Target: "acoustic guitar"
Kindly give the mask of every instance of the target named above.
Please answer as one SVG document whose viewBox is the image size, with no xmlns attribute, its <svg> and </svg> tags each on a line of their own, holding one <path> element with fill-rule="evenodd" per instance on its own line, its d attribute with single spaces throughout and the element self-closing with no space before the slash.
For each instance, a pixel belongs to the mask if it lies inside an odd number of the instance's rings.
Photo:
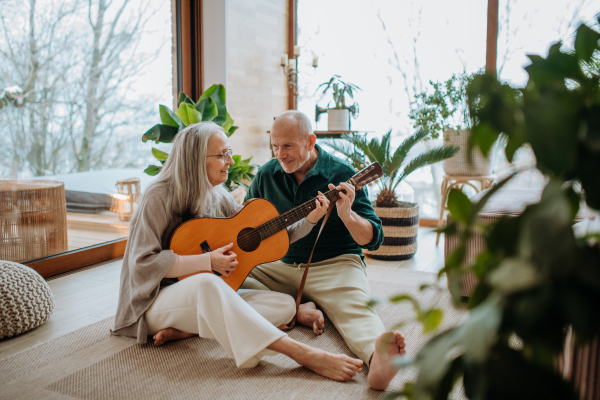
<svg viewBox="0 0 600 400">
<path fill-rule="evenodd" d="M 289 249 L 289 238 L 286 228 L 305 217 L 317 207 L 313 199 L 286 212 L 279 214 L 273 203 L 263 199 L 253 199 L 244 203 L 244 208 L 233 217 L 225 218 L 198 218 L 187 221 L 176 229 L 171 238 L 169 248 L 179 255 L 196 255 L 211 251 L 233 242 L 232 250 L 237 256 L 238 264 L 235 271 L 231 273 L 229 277 L 221 276 L 227 284 L 237 291 L 253 268 L 260 264 L 276 261 L 284 257 Z M 367 166 L 347 181 L 358 190 L 369 183 L 382 176 L 381 166 L 376 162 Z M 333 206 L 338 197 L 338 192 L 335 188 L 324 194 Z M 190 274 L 178 278 L 181 280 L 196 274 Z"/>
</svg>

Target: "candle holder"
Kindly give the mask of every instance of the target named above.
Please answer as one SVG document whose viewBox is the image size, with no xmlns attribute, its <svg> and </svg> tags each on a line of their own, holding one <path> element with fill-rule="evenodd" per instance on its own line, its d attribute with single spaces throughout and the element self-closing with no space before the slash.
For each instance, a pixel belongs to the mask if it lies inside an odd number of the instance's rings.
<svg viewBox="0 0 600 400">
<path fill-rule="evenodd" d="M 294 95 L 298 95 L 298 82 L 299 64 L 300 46 L 294 46 L 293 53 L 296 58 L 292 58 L 288 59 L 288 54 L 283 54 L 281 58 L 281 65 L 283 69 L 283 72 L 286 77 L 289 89 L 293 89 Z M 318 63 L 318 57 L 314 56 L 312 66 L 316 70 Z M 313 76 L 317 73 L 313 74 L 308 76 Z"/>
<path fill-rule="evenodd" d="M 114 205 L 113 210 L 117 212 L 120 220 L 129 220 L 132 216 L 139 201 L 140 191 L 140 182 L 139 178 L 130 178 L 122 181 L 117 181 L 117 188 L 118 194 L 112 196 Z"/>
</svg>

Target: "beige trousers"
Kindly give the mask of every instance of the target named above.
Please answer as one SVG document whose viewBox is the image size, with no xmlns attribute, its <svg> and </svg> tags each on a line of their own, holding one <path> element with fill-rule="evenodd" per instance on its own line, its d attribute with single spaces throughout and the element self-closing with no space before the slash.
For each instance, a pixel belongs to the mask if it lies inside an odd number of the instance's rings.
<svg viewBox="0 0 600 400">
<path fill-rule="evenodd" d="M 369 284 L 366 273 L 366 267 L 358 255 L 343 255 L 324 261 L 311 263 L 302 297 L 316 303 L 318 307 L 326 313 L 349 347 L 351 351 L 368 365 L 374 350 L 376 338 L 386 330 L 381 320 L 373 308 L 365 308 L 365 304 L 371 299 Z M 271 263 L 263 264 L 254 268 L 242 287 L 246 289 L 264 289 L 285 293 L 295 298 L 305 269 L 305 264 L 288 264 L 278 261 Z"/>
<path fill-rule="evenodd" d="M 241 290 L 237 293 L 220 278 L 213 274 L 201 273 L 190 277 L 162 289 L 155 301 L 145 314 L 149 334 L 153 335 L 163 329 L 170 327 L 186 332 L 197 334 L 203 338 L 217 340 L 222 346 L 230 357 L 234 359 L 238 367 L 245 368 L 256 366 L 262 356 L 278 354 L 265 348 L 286 334 L 275 327 L 288 323 L 295 315 L 295 300 L 286 294 L 252 290 Z"/>
</svg>

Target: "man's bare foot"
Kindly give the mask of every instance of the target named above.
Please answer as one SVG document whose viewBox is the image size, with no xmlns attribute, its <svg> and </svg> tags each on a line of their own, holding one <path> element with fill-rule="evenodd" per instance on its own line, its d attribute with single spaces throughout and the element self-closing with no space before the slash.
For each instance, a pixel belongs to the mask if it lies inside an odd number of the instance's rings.
<svg viewBox="0 0 600 400">
<path fill-rule="evenodd" d="M 334 354 L 318 349 L 309 346 L 284 336 L 271 344 L 266 348 L 286 355 L 295 361 L 316 373 L 325 377 L 338 381 L 345 381 L 351 379 L 362 371 L 363 360 L 355 359 L 342 354 Z"/>
<path fill-rule="evenodd" d="M 368 381 L 370 388 L 377 390 L 385 390 L 397 372 L 391 362 L 393 356 L 406 354 L 404 338 L 399 332 L 387 332 L 382 334 L 376 339 L 375 350 L 372 356 L 369 368 Z"/>
<path fill-rule="evenodd" d="M 179 340 L 188 338 L 194 336 L 198 336 L 194 334 L 181 331 L 174 328 L 169 327 L 162 330 L 153 336 L 155 346 L 159 346 L 169 341 Z"/>
<path fill-rule="evenodd" d="M 316 308 L 316 305 L 312 302 L 308 302 L 300 305 L 299 308 L 297 318 L 298 323 L 309 327 L 313 329 L 314 333 L 318 335 L 322 334 L 324 330 L 324 317 L 322 312 Z"/>
</svg>

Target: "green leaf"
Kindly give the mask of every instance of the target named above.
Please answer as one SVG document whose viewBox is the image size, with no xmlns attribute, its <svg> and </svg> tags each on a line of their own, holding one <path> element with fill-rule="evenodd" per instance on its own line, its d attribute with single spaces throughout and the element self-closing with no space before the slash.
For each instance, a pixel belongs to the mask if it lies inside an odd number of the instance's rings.
<svg viewBox="0 0 600 400">
<path fill-rule="evenodd" d="M 202 115 L 197 111 L 193 105 L 186 102 L 184 102 L 181 106 L 176 112 L 177 116 L 179 117 L 186 126 L 197 123 L 202 121 Z"/>
<path fill-rule="evenodd" d="M 575 52 L 578 58 L 584 61 L 590 61 L 594 52 L 594 51 L 598 49 L 598 40 L 600 40 L 600 33 L 595 31 L 584 24 L 581 24 L 577 30 L 574 47 L 575 47 Z"/>
<path fill-rule="evenodd" d="M 211 121 L 217 116 L 218 112 L 216 104 L 213 99 L 209 97 L 201 100 L 197 103 L 195 107 L 197 111 L 201 114 L 202 121 Z"/>
<path fill-rule="evenodd" d="M 473 205 L 466 195 L 462 191 L 455 189 L 451 189 L 448 196 L 448 208 L 454 220 L 461 222 L 465 224 L 469 224 Z"/>
<path fill-rule="evenodd" d="M 441 310 L 437 309 L 431 309 L 419 316 L 418 317 L 423 326 L 423 334 L 429 333 L 435 330 L 440 324 L 443 318 L 443 314 Z"/>
<path fill-rule="evenodd" d="M 143 172 L 151 176 L 155 176 L 156 175 L 160 172 L 161 168 L 161 167 L 153 165 L 149 165 Z"/>
<path fill-rule="evenodd" d="M 222 125 L 221 125 L 226 132 L 228 132 L 233 125 L 234 121 L 229 114 L 229 113 L 226 112 L 225 119 Z M 215 122 L 218 123 L 216 120 L 216 118 L 215 117 Z"/>
<path fill-rule="evenodd" d="M 193 105 L 194 105 L 194 103 L 185 93 L 181 92 L 179 95 L 178 102 L 178 107 L 181 107 L 182 103 L 187 103 Z"/>
<path fill-rule="evenodd" d="M 231 126 L 231 127 L 227 132 L 226 130 L 226 135 L 229 137 L 240 127 L 236 126 Z"/>
<path fill-rule="evenodd" d="M 162 124 L 179 128 L 179 130 L 183 129 L 185 126 L 179 117 L 174 113 L 167 107 L 163 105 L 159 105 L 159 111 Z"/>
<path fill-rule="evenodd" d="M 404 179 L 413 172 L 418 169 L 426 166 L 431 165 L 454 156 L 459 150 L 459 146 L 440 146 L 424 152 L 410 161 L 403 170 L 401 175 L 394 181 L 393 188 L 395 188 Z"/>
<path fill-rule="evenodd" d="M 178 128 L 172 126 L 166 125 L 157 124 L 144 133 L 142 140 L 144 142 L 151 140 L 156 142 L 171 143 L 178 132 Z"/>
<path fill-rule="evenodd" d="M 152 153 L 155 158 L 160 161 L 166 161 L 168 157 L 169 154 L 158 149 L 153 147 L 152 149 Z"/>
<path fill-rule="evenodd" d="M 226 91 L 224 86 L 220 84 L 214 84 L 203 93 L 198 100 L 198 104 L 203 100 L 208 98 L 212 98 L 216 105 L 217 109 L 217 116 L 214 117 L 213 122 L 217 123 L 218 125 L 223 126 L 227 120 L 226 97 Z M 229 129 L 225 129 L 226 133 Z"/>
</svg>

